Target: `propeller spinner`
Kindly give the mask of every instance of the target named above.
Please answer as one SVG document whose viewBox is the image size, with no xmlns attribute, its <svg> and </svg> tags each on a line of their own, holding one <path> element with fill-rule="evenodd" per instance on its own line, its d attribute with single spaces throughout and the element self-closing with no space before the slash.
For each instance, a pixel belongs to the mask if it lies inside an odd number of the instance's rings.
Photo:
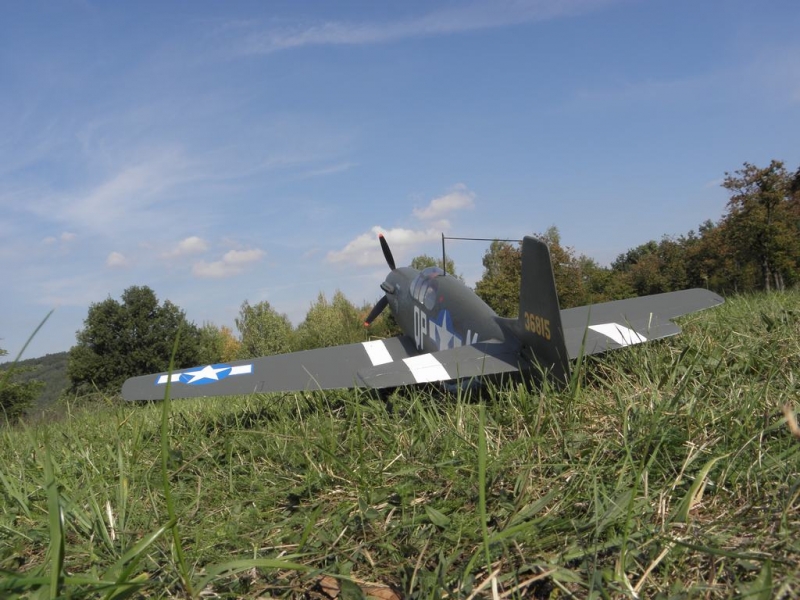
<svg viewBox="0 0 800 600">
<path fill-rule="evenodd" d="M 364 325 L 368 326 L 378 317 L 388 304 L 388 299 L 385 294 L 375 305 L 365 320 Z M 391 271 L 395 271 L 396 267 L 395 262 L 387 241 L 384 238 L 383 234 L 379 234 L 379 239 L 385 259 Z M 381 286 L 384 291 L 389 291 L 384 287 L 385 283 Z"/>
</svg>

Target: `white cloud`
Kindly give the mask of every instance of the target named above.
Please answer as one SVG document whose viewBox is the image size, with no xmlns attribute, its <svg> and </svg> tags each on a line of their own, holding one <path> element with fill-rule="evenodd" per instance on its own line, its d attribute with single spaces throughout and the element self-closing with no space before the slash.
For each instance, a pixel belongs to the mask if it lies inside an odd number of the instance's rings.
<svg viewBox="0 0 800 600">
<path fill-rule="evenodd" d="M 127 258 L 122 254 L 113 250 L 108 256 L 106 260 L 106 265 L 110 268 L 123 268 L 128 266 L 129 262 Z"/>
<path fill-rule="evenodd" d="M 724 179 L 722 178 L 718 178 L 709 181 L 703 185 L 704 190 L 705 189 L 715 189 L 720 187 L 724 181 Z"/>
<path fill-rule="evenodd" d="M 172 258 L 203 253 L 208 249 L 208 245 L 206 241 L 197 236 L 191 236 L 179 242 L 174 248 L 163 255 L 166 258 Z"/>
<path fill-rule="evenodd" d="M 360 45 L 384 43 L 415 37 L 454 34 L 584 14 L 618 2 L 620 0 L 562 0 L 558 1 L 524 0 L 463 3 L 452 8 L 439 10 L 417 17 L 398 21 L 380 22 L 327 22 L 291 28 L 272 28 L 243 37 L 238 49 L 245 54 L 262 54 L 314 45 Z"/>
<path fill-rule="evenodd" d="M 401 253 L 422 243 L 427 243 L 440 239 L 441 232 L 435 229 L 429 229 L 416 231 L 402 228 L 385 229 L 379 226 L 374 226 L 369 232 L 361 234 L 351 241 L 341 250 L 328 252 L 325 262 L 334 263 L 343 263 L 351 265 L 364 266 L 386 264 L 378 239 L 378 234 L 383 232 L 389 244 L 396 262 L 398 259 L 398 249 Z"/>
<path fill-rule="evenodd" d="M 112 236 L 122 227 L 128 227 L 132 224 L 153 222 L 153 217 L 149 213 L 155 205 L 163 202 L 167 192 L 203 176 L 200 172 L 191 172 L 187 161 L 180 152 L 169 149 L 154 154 L 144 161 L 122 167 L 102 181 L 81 191 L 52 194 L 42 193 L 27 206 L 31 212 L 44 219 L 59 221 L 71 228 L 98 231 Z M 61 240 L 66 242 L 74 239 L 74 234 L 68 231 L 61 234 Z"/>
<path fill-rule="evenodd" d="M 473 208 L 475 203 L 475 193 L 469 190 L 466 185 L 458 183 L 447 194 L 434 198 L 425 208 L 414 208 L 412 212 L 414 217 L 424 222 L 424 228 L 416 230 L 399 227 L 385 230 L 382 226 L 373 226 L 369 232 L 361 234 L 346 244 L 341 250 L 328 252 L 325 259 L 328 263 L 366 266 L 386 264 L 377 239 L 378 233 L 383 233 L 392 250 L 393 257 L 398 265 L 421 245 L 440 240 L 442 232 L 450 229 L 450 222 L 442 217 L 458 211 Z"/>
<path fill-rule="evenodd" d="M 196 277 L 205 278 L 221 278 L 233 276 L 239 274 L 244 271 L 247 265 L 259 261 L 266 253 L 260 249 L 252 249 L 250 250 L 232 250 L 223 255 L 221 260 L 212 262 L 200 261 L 193 266 L 193 273 Z"/>
<path fill-rule="evenodd" d="M 430 221 L 443 218 L 455 211 L 474 208 L 475 193 L 471 191 L 463 184 L 457 184 L 450 192 L 442 196 L 435 198 L 424 208 L 413 208 L 413 215 L 417 218 L 424 221 Z M 449 225 L 446 220 L 442 223 Z"/>
<path fill-rule="evenodd" d="M 303 174 L 303 178 L 312 178 L 336 174 L 344 172 L 358 166 L 358 163 L 350 162 L 343 162 L 335 164 L 329 166 L 310 170 Z"/>
<path fill-rule="evenodd" d="M 50 245 L 54 244 L 60 240 L 61 242 L 65 243 L 69 243 L 73 241 L 77 238 L 77 234 L 70 232 L 62 232 L 58 237 L 52 236 L 45 237 L 42 241 L 45 244 Z"/>
</svg>

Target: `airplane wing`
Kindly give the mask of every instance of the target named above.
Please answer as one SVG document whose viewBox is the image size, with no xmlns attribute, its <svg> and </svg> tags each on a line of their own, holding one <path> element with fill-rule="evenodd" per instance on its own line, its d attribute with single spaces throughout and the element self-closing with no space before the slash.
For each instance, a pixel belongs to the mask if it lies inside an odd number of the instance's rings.
<svg viewBox="0 0 800 600">
<path fill-rule="evenodd" d="M 561 310 L 561 317 L 568 355 L 573 359 L 580 355 L 585 336 L 584 356 L 678 334 L 681 328 L 670 320 L 689 313 L 722 304 L 725 300 L 718 295 L 705 289 L 691 289 Z"/>
<path fill-rule="evenodd" d="M 183 398 L 277 392 L 303 391 L 350 388 L 363 386 L 357 375 L 357 371 L 388 363 L 400 362 L 418 354 L 413 341 L 403 337 L 396 337 L 387 339 L 311 350 L 178 370 L 171 374 L 163 373 L 130 378 L 123 384 L 122 395 L 125 400 L 158 400 L 164 398 L 166 383 L 170 379 L 170 398 Z M 414 383 L 413 378 L 402 383 Z"/>
<path fill-rule="evenodd" d="M 520 361 L 517 343 L 482 342 L 430 353 L 422 354 L 359 370 L 358 375 L 364 385 L 374 388 L 398 387 L 404 385 L 472 378 L 509 373 L 516 373 L 520 371 Z"/>
</svg>

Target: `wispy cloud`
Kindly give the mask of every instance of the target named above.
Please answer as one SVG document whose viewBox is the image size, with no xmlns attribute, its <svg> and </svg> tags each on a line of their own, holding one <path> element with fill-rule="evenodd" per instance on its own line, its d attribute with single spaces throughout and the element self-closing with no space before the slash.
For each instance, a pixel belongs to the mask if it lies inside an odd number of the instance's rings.
<svg viewBox="0 0 800 600">
<path fill-rule="evenodd" d="M 239 51 L 244 54 L 264 54 L 308 46 L 333 45 L 361 45 L 385 43 L 417 37 L 455 34 L 577 15 L 597 10 L 620 0 L 546 0 L 475 2 L 441 10 L 437 10 L 421 16 L 388 22 L 361 22 L 331 21 L 291 27 L 270 27 L 243 37 L 239 45 Z"/>
<path fill-rule="evenodd" d="M 51 245 L 55 244 L 60 241 L 61 243 L 67 244 L 75 240 L 77 236 L 75 233 L 65 231 L 61 233 L 58 237 L 54 236 L 49 236 L 44 238 L 42 242 L 47 245 Z"/>
<path fill-rule="evenodd" d="M 357 163 L 349 162 L 345 162 L 307 171 L 303 176 L 306 178 L 312 178 L 330 175 L 345 172 L 359 165 Z"/>
<path fill-rule="evenodd" d="M 200 261 L 195 264 L 192 271 L 195 276 L 201 278 L 222 278 L 229 277 L 240 274 L 251 264 L 259 261 L 264 257 L 265 253 L 262 249 L 252 249 L 248 250 L 232 250 L 223 255 L 221 260 L 212 262 Z"/>
<path fill-rule="evenodd" d="M 421 229 L 413 229 L 398 227 L 387 229 L 377 225 L 371 228 L 369 232 L 362 233 L 349 242 L 340 250 L 327 252 L 326 262 L 334 264 L 352 264 L 362 266 L 378 265 L 383 263 L 384 259 L 377 244 L 377 235 L 383 233 L 389 242 L 393 250 L 398 250 L 400 255 L 413 251 L 416 247 L 439 239 L 443 230 L 449 229 L 450 225 L 449 221 L 443 218 L 461 210 L 474 208 L 476 194 L 463 184 L 457 184 L 447 194 L 434 198 L 424 208 L 413 208 L 412 215 L 424 223 Z"/>
<path fill-rule="evenodd" d="M 129 260 L 121 253 L 116 251 L 112 251 L 108 256 L 106 260 L 106 265 L 110 268 L 124 268 L 129 266 Z"/>
<path fill-rule="evenodd" d="M 208 242 L 197 236 L 190 236 L 177 243 L 175 247 L 163 254 L 163 258 L 173 258 L 204 253 L 208 248 Z"/>
<path fill-rule="evenodd" d="M 707 182 L 703 185 L 703 189 L 715 189 L 720 187 L 724 181 L 724 179 L 722 178 L 717 178 Z"/>
<path fill-rule="evenodd" d="M 455 211 L 474 208 L 475 193 L 470 190 L 463 184 L 459 183 L 453 187 L 451 191 L 444 195 L 433 199 L 425 208 L 413 208 L 413 215 L 417 218 L 424 221 L 430 221 L 442 219 Z"/>
<path fill-rule="evenodd" d="M 375 226 L 367 233 L 363 233 L 347 243 L 342 250 L 329 252 L 326 257 L 327 262 L 336 264 L 341 263 L 350 265 L 367 266 L 383 264 L 385 260 L 378 244 L 377 237 L 382 232 L 389 241 L 393 250 L 402 250 L 439 239 L 441 232 L 435 229 L 415 230 L 400 228 L 387 229 L 380 226 Z"/>
<path fill-rule="evenodd" d="M 652 110 L 656 107 L 681 105 L 688 106 L 695 110 L 699 104 L 706 103 L 716 107 L 721 102 L 729 103 L 755 99 L 766 100 L 777 106 L 797 104 L 800 98 L 800 46 L 790 45 L 725 66 L 680 77 L 660 78 L 650 77 L 606 83 L 602 86 L 577 90 L 566 108 L 590 108 L 599 112 L 630 107 L 644 107 Z"/>
<path fill-rule="evenodd" d="M 59 222 L 75 229 L 112 233 L 120 227 L 127 227 L 143 219 L 147 211 L 162 201 L 166 192 L 201 175 L 187 170 L 186 162 L 179 152 L 165 152 L 145 162 L 122 167 L 103 181 L 82 192 L 76 191 L 58 194 L 52 194 L 33 199 L 27 209 L 42 219 Z"/>
</svg>

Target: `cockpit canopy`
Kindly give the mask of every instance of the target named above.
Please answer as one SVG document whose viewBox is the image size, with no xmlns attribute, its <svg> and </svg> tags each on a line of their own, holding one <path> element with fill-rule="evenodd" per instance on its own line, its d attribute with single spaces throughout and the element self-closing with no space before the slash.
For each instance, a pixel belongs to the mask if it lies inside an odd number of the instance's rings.
<svg viewBox="0 0 800 600">
<path fill-rule="evenodd" d="M 411 284 L 410 292 L 413 298 L 425 306 L 428 310 L 432 309 L 436 302 L 438 286 L 437 278 L 446 274 L 440 267 L 433 267 L 428 267 L 421 271 Z"/>
</svg>

